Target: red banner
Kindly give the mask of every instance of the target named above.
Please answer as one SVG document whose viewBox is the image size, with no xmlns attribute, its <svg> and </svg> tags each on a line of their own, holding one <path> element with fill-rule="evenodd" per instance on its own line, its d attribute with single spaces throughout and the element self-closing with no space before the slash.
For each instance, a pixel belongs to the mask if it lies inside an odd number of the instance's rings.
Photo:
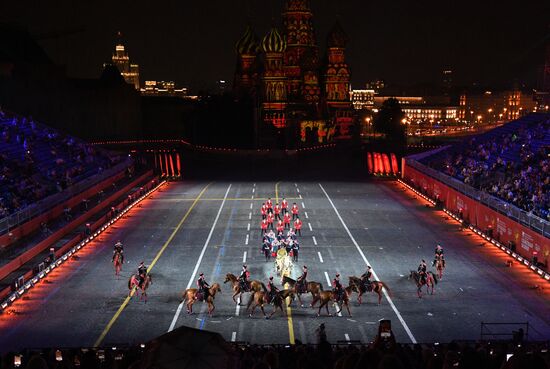
<svg viewBox="0 0 550 369">
<path fill-rule="evenodd" d="M 391 157 L 392 169 L 393 174 L 396 175 L 398 173 L 399 173 L 398 163 L 396 157 L 394 153 L 391 153 Z"/>
<path fill-rule="evenodd" d="M 391 172 L 390 161 L 388 156 L 389 155 L 385 153 L 383 154 L 382 155 L 383 163 L 384 167 L 384 171 L 386 175 L 389 175 Z"/>
<path fill-rule="evenodd" d="M 164 156 L 165 162 L 166 173 L 168 176 L 172 176 L 172 173 L 171 175 L 169 171 L 168 160 L 168 156 L 165 152 Z"/>
<path fill-rule="evenodd" d="M 367 153 L 367 160 L 368 170 L 371 175 L 373 172 L 373 160 L 371 152 Z"/>
<path fill-rule="evenodd" d="M 162 155 L 160 154 L 158 154 L 159 167 L 162 175 L 164 176 L 165 174 L 164 170 L 163 165 Z"/>
<path fill-rule="evenodd" d="M 178 152 L 176 157 L 177 165 L 178 176 L 181 176 L 182 175 L 181 172 L 180 158 L 180 154 Z"/>
<path fill-rule="evenodd" d="M 169 154 L 170 167 L 172 172 L 172 176 L 175 176 L 176 174 L 174 169 L 173 158 L 173 154 Z"/>
<path fill-rule="evenodd" d="M 406 171 L 403 175 L 403 179 L 428 196 L 435 199 L 439 199 L 448 210 L 455 213 L 462 214 L 463 219 L 467 221 L 481 230 L 491 232 L 494 238 L 508 247 L 510 240 L 514 243 L 516 248 L 516 252 L 525 258 L 531 260 L 535 251 L 537 253 L 539 262 L 547 264 L 549 260 L 550 250 L 550 242 L 547 238 L 533 230 L 522 225 L 504 215 L 497 212 L 459 192 L 411 167 L 406 167 Z"/>
</svg>

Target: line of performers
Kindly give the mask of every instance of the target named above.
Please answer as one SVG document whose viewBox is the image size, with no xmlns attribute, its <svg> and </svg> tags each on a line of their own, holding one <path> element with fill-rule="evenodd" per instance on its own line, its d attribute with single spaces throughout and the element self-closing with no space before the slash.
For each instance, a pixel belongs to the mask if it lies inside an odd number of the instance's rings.
<svg viewBox="0 0 550 369">
<path fill-rule="evenodd" d="M 261 230 L 261 234 L 264 235 L 268 229 L 276 229 L 277 233 L 283 232 L 286 228 L 291 229 L 291 221 L 296 234 L 301 235 L 302 222 L 299 217 L 299 209 L 296 203 L 293 203 L 289 211 L 288 202 L 284 197 L 280 206 L 277 202 L 274 206 L 270 197 L 266 202 L 262 204 L 261 209 L 262 220 L 260 224 Z"/>
<path fill-rule="evenodd" d="M 445 264 L 444 251 L 441 245 L 437 243 L 437 245 L 434 252 L 435 253 L 433 263 L 432 261 L 432 266 L 436 266 L 436 265 L 440 260 L 444 268 Z M 421 282 L 426 283 L 427 266 L 426 261 L 422 259 L 417 269 L 421 279 Z"/>
</svg>

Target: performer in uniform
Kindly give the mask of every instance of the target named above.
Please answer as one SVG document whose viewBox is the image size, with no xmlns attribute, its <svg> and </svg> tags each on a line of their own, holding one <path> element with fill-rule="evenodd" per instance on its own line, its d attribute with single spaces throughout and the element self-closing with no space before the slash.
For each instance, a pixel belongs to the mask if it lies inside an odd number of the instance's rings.
<svg viewBox="0 0 550 369">
<path fill-rule="evenodd" d="M 267 232 L 268 222 L 266 218 L 263 218 L 261 222 L 261 235 L 263 235 Z"/>
<path fill-rule="evenodd" d="M 144 263 L 142 260 L 138 266 L 137 273 L 139 277 L 139 287 L 141 287 L 147 275 L 147 268 Z"/>
<path fill-rule="evenodd" d="M 273 213 L 273 203 L 271 199 L 272 198 L 268 198 L 267 203 L 266 201 L 267 208 L 267 212 L 269 213 Z"/>
<path fill-rule="evenodd" d="M 341 301 L 343 296 L 343 288 L 339 280 L 340 275 L 338 272 L 335 276 L 335 277 L 332 282 L 333 288 L 333 293 L 335 293 L 337 297 L 337 301 Z"/>
<path fill-rule="evenodd" d="M 420 265 L 419 263 L 418 269 L 417 269 L 421 279 L 421 283 L 426 284 L 426 277 L 427 267 L 426 263 L 424 259 L 422 259 Z"/>
<path fill-rule="evenodd" d="M 288 201 L 284 198 L 283 197 L 281 205 L 281 209 L 284 215 L 285 214 L 288 212 Z"/>
<path fill-rule="evenodd" d="M 262 251 L 264 254 L 267 263 L 268 260 L 269 262 L 271 250 L 271 245 L 269 239 L 266 237 L 264 237 L 264 240 L 262 246 Z"/>
<path fill-rule="evenodd" d="M 307 283 L 307 279 L 306 281 L 308 270 L 306 265 L 304 265 L 303 268 L 302 274 L 297 280 L 297 290 L 302 293 L 303 291 L 304 293 L 306 289 L 305 287 Z"/>
<path fill-rule="evenodd" d="M 296 233 L 300 235 L 301 237 L 301 232 L 302 222 L 299 218 L 298 216 L 294 222 L 294 227 L 296 231 Z"/>
<path fill-rule="evenodd" d="M 292 250 L 293 254 L 293 260 L 294 262 L 298 262 L 299 247 L 300 247 L 298 242 L 297 240 L 293 240 Z"/>
<path fill-rule="evenodd" d="M 273 213 L 268 213 L 267 216 L 268 227 L 271 229 L 273 229 L 274 216 Z"/>
<path fill-rule="evenodd" d="M 266 217 L 267 211 L 267 207 L 264 202 L 261 207 L 261 211 L 262 219 L 265 219 Z"/>
<path fill-rule="evenodd" d="M 203 301 L 207 299 L 209 291 L 208 288 L 210 287 L 208 283 L 206 281 L 203 273 L 200 273 L 199 278 L 197 281 L 197 284 L 200 296 Z M 195 298 L 195 299 L 199 299 L 198 293 L 197 295 L 196 293 Z"/>
<path fill-rule="evenodd" d="M 372 269 L 370 265 L 368 265 L 365 273 L 361 275 L 361 281 L 363 285 L 365 287 L 368 292 L 372 291 L 372 287 L 370 279 L 372 276 Z"/>
<path fill-rule="evenodd" d="M 437 245 L 434 252 L 435 254 L 432 266 L 435 266 L 438 258 L 442 258 L 441 259 L 443 263 L 443 267 L 445 264 L 444 255 L 444 251 L 441 245 L 439 244 L 437 244 Z"/>
<path fill-rule="evenodd" d="M 293 205 L 291 209 L 292 213 L 292 219 L 295 220 L 298 216 L 298 207 L 296 203 L 293 203 Z"/>
<path fill-rule="evenodd" d="M 124 259 L 124 248 L 122 243 L 119 239 L 117 243 L 115 243 L 114 248 L 112 260 L 113 262 L 116 254 L 117 253 L 121 254 L 120 255 L 120 261 L 123 265 Z"/>
<path fill-rule="evenodd" d="M 284 230 L 285 227 L 282 220 L 279 220 L 277 223 L 276 229 L 278 234 L 281 234 Z"/>
<path fill-rule="evenodd" d="M 281 206 L 277 203 L 276 202 L 274 209 L 275 219 L 280 220 L 281 218 L 280 219 Z"/>
<path fill-rule="evenodd" d="M 247 265 L 243 265 L 243 267 L 240 276 L 239 275 L 240 286 L 243 291 L 248 292 L 249 290 L 248 281 L 249 273 L 247 270 Z"/>
<path fill-rule="evenodd" d="M 274 284 L 273 280 L 273 276 L 270 276 L 269 279 L 268 286 L 267 284 L 268 296 L 268 303 L 271 303 L 276 294 L 277 292 L 278 294 L 279 290 Z"/>
<path fill-rule="evenodd" d="M 290 228 L 290 224 L 291 218 L 290 220 L 290 215 L 289 213 L 285 213 L 283 217 L 284 228 Z"/>
</svg>

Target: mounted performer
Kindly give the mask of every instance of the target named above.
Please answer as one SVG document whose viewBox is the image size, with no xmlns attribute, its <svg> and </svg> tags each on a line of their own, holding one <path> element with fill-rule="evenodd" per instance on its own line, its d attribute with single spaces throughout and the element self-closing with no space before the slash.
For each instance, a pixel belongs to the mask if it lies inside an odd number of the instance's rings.
<svg viewBox="0 0 550 369">
<path fill-rule="evenodd" d="M 372 274 L 372 269 L 370 265 L 368 265 L 365 273 L 361 275 L 361 280 L 362 284 L 365 288 L 367 292 L 371 292 L 372 290 L 372 284 L 370 278 L 371 280 Z"/>
<path fill-rule="evenodd" d="M 434 259 L 432 265 L 433 266 L 435 266 L 438 259 L 441 259 L 443 263 L 443 267 L 445 263 L 444 258 L 444 251 L 441 245 L 439 244 L 437 244 L 437 245 L 434 252 Z"/>
<path fill-rule="evenodd" d="M 250 274 L 247 269 L 247 265 L 243 265 L 241 273 L 239 276 L 240 287 L 242 291 L 247 292 L 251 291 L 250 290 L 249 282 L 248 279 L 250 275 Z"/>
<path fill-rule="evenodd" d="M 332 282 L 333 289 L 333 293 L 334 293 L 336 297 L 336 301 L 338 302 L 343 300 L 343 297 L 344 289 L 339 280 L 340 274 L 336 273 L 335 277 Z"/>
<path fill-rule="evenodd" d="M 303 268 L 302 275 L 296 280 L 297 288 L 297 292 L 300 293 L 306 293 L 307 291 L 306 287 L 307 283 L 307 277 L 308 269 L 306 265 L 304 265 Z"/>
<path fill-rule="evenodd" d="M 120 255 L 120 261 L 123 265 L 124 259 L 124 248 L 122 243 L 119 239 L 117 243 L 115 243 L 113 253 L 113 262 L 117 253 Z"/>
<path fill-rule="evenodd" d="M 139 287 L 142 288 L 144 282 L 147 275 L 147 267 L 142 260 L 139 265 L 137 270 L 137 274 L 139 278 Z"/>
<path fill-rule="evenodd" d="M 210 287 L 205 278 L 203 273 L 200 273 L 199 278 L 197 281 L 198 292 L 194 297 L 195 300 L 199 300 L 206 301 Z"/>
<path fill-rule="evenodd" d="M 269 303 L 272 303 L 273 299 L 275 296 L 279 291 L 279 290 L 275 285 L 273 281 L 273 276 L 269 276 L 269 281 L 267 285 L 268 294 L 268 298 L 267 302 Z"/>
</svg>

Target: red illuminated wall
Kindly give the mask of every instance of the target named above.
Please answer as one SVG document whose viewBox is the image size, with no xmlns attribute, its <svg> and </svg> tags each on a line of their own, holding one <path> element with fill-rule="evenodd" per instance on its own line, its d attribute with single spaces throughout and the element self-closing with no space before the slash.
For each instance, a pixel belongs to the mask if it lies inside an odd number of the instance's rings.
<svg viewBox="0 0 550 369">
<path fill-rule="evenodd" d="M 494 238 L 505 245 L 512 241 L 515 243 L 517 253 L 530 260 L 534 251 L 538 252 L 539 261 L 547 265 L 550 252 L 550 240 L 535 231 L 524 226 L 457 191 L 423 173 L 409 166 L 403 160 L 403 179 L 414 187 L 433 199 L 439 199 L 448 210 L 455 213 L 462 211 L 463 218 L 468 221 L 473 225 L 482 230 L 492 229 Z"/>
</svg>

